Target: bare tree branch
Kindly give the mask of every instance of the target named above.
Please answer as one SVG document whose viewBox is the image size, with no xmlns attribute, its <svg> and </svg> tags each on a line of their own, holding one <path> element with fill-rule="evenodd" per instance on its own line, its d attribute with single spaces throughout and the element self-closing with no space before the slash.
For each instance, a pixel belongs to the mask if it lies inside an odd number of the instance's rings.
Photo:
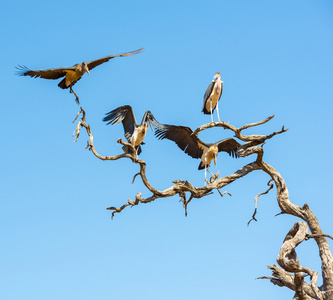
<svg viewBox="0 0 333 300">
<path fill-rule="evenodd" d="M 229 129 L 235 132 L 239 132 L 245 129 L 256 126 L 261 125 L 268 122 L 269 121 L 275 116 L 273 115 L 269 117 L 262 121 L 257 122 L 253 123 L 247 124 L 239 128 L 237 128 L 233 126 L 228 123 L 221 121 L 217 122 L 213 122 L 206 124 L 202 125 L 196 129 L 193 133 L 193 134 L 198 135 L 199 132 L 213 127 L 222 127 L 225 129 Z"/>
<path fill-rule="evenodd" d="M 277 260 L 278 264 L 286 271 L 295 273 L 295 278 L 296 282 L 300 285 L 296 291 L 299 298 L 303 295 L 302 288 L 303 284 L 303 280 L 299 274 L 303 272 L 311 276 L 311 287 L 316 297 L 314 298 L 322 300 L 321 292 L 317 286 L 318 273 L 304 266 L 301 266 L 296 253 L 295 249 L 305 238 L 308 233 L 307 228 L 307 224 L 303 222 L 296 222 L 287 235 L 281 248 Z"/>
<path fill-rule="evenodd" d="M 257 212 L 257 208 L 258 198 L 262 195 L 266 194 L 273 188 L 273 184 L 271 183 L 272 179 L 266 184 L 270 187 L 266 190 L 266 191 L 259 194 L 255 197 L 255 209 L 251 219 L 250 220 L 247 224 L 249 227 L 249 225 L 252 220 L 257 221 L 257 218 L 256 220 L 255 216 Z"/>
<path fill-rule="evenodd" d="M 222 197 L 226 194 L 229 194 L 227 195 L 232 196 L 229 192 L 225 191 L 222 193 L 221 193 L 219 189 L 217 189 L 221 197 Z"/>
<path fill-rule="evenodd" d="M 256 278 L 259 279 L 268 279 L 275 285 L 277 285 L 281 287 L 286 287 L 296 292 L 297 288 L 297 286 L 295 283 L 295 275 L 288 272 L 282 269 L 275 265 L 271 266 L 267 267 L 272 270 L 273 277 L 269 277 L 265 276 Z M 303 282 L 302 288 L 303 292 L 304 292 L 311 297 L 310 299 L 314 298 L 314 300 L 316 296 L 312 289 L 311 285 L 305 282 Z"/>
<path fill-rule="evenodd" d="M 307 240 L 311 238 L 327 237 L 333 240 L 333 236 L 326 234 L 307 234 L 305 238 L 305 240 Z"/>
<path fill-rule="evenodd" d="M 268 183 L 269 187 L 267 191 L 257 195 L 255 199 L 255 210 L 251 220 L 255 220 L 258 197 L 269 192 L 273 186 L 273 180 L 277 190 L 277 201 L 282 214 L 288 214 L 298 217 L 307 223 L 297 222 L 289 232 L 284 241 L 277 260 L 282 269 L 276 266 L 268 266 L 272 271 L 274 277 L 258 277 L 262 279 L 268 279 L 275 285 L 287 287 L 295 292 L 295 299 L 310 299 L 333 300 L 333 261 L 329 246 L 325 237 L 333 237 L 323 233 L 315 216 L 306 203 L 302 208 L 290 202 L 288 190 L 283 177 L 271 166 L 262 160 L 264 153 L 263 146 L 266 141 L 277 135 L 288 131 L 284 127 L 280 130 L 267 135 L 244 135 L 240 132 L 246 129 L 264 124 L 271 120 L 274 116 L 269 117 L 261 121 L 244 125 L 238 128 L 228 123 L 222 122 L 214 122 L 198 127 L 193 134 L 197 134 L 203 130 L 214 127 L 220 127 L 233 131 L 236 137 L 245 143 L 237 149 L 237 156 L 246 157 L 253 154 L 257 155 L 255 161 L 246 165 L 230 175 L 218 178 L 218 174 L 213 175 L 207 185 L 202 187 L 196 187 L 186 180 L 174 180 L 172 186 L 162 191 L 153 187 L 146 177 L 146 162 L 132 155 L 124 153 L 113 156 L 103 156 L 97 153 L 93 143 L 93 137 L 90 127 L 86 122 L 85 111 L 81 108 L 74 121 L 82 114 L 81 121 L 79 121 L 73 135 L 77 141 L 82 127 L 86 129 L 89 139 L 86 147 L 100 160 L 116 160 L 122 158 L 129 158 L 134 163 L 139 165 L 140 171 L 134 175 L 133 180 L 139 175 L 151 195 L 143 199 L 141 193 L 137 193 L 134 201 L 129 200 L 120 207 L 108 207 L 107 209 L 112 211 L 112 217 L 127 207 L 151 202 L 157 199 L 178 195 L 187 215 L 188 204 L 195 198 L 202 198 L 210 194 L 216 189 L 222 197 L 227 192 L 221 193 L 220 189 L 256 170 L 261 170 L 268 174 L 271 179 Z M 318 273 L 300 264 L 295 249 L 302 241 L 314 237 L 319 249 L 319 253 L 322 263 L 322 270 L 323 284 L 321 288 L 317 287 Z M 309 275 L 311 279 L 311 285 L 305 282 L 304 277 Z M 119 143 L 132 147 L 130 144 L 118 139 Z M 311 233 L 307 232 L 308 225 Z M 189 194 L 188 201 L 186 193 Z"/>
<path fill-rule="evenodd" d="M 261 165 L 263 171 L 267 173 L 274 181 L 277 188 L 277 201 L 282 213 L 286 213 L 298 217 L 306 222 L 309 227 L 312 234 L 319 234 L 319 237 L 314 237 L 319 249 L 319 253 L 322 263 L 322 267 L 323 285 L 327 290 L 323 299 L 331 299 L 326 297 L 332 297 L 333 300 L 333 260 L 331 252 L 328 244 L 324 236 L 318 221 L 316 217 L 307 204 L 304 204 L 302 208 L 290 202 L 288 190 L 284 180 L 282 177 L 273 167 L 262 161 L 258 163 Z"/>
<path fill-rule="evenodd" d="M 85 128 L 89 137 L 88 146 L 89 150 L 98 158 L 102 160 L 116 160 L 125 157 L 140 165 L 140 172 L 134 176 L 136 177 L 140 173 L 143 182 L 148 189 L 153 194 L 147 198 L 141 198 L 141 193 L 137 193 L 135 202 L 130 200 L 122 206 L 117 208 L 115 207 L 108 207 L 107 210 L 114 210 L 113 214 L 121 211 L 129 205 L 134 206 L 140 203 L 147 203 L 155 200 L 159 198 L 164 198 L 173 196 L 178 194 L 182 198 L 184 192 L 189 192 L 192 198 L 201 198 L 211 193 L 215 189 L 220 189 L 238 179 L 255 170 L 260 169 L 256 162 L 248 164 L 233 174 L 216 180 L 212 180 L 207 186 L 201 187 L 195 187 L 187 181 L 178 181 L 172 186 L 164 191 L 160 191 L 152 187 L 146 176 L 146 163 L 142 160 L 131 155 L 125 153 L 114 156 L 103 156 L 97 153 L 93 143 L 93 136 L 89 125 L 86 124 L 85 112 L 81 107 L 81 110 L 78 114 L 75 119 L 82 113 L 81 121 L 78 122 L 77 127 L 73 134 L 75 137 L 75 142 L 78 139 L 81 127 Z M 120 139 L 118 139 L 118 143 L 124 145 L 133 146 L 128 143 L 124 142 Z"/>
<path fill-rule="evenodd" d="M 132 183 L 133 184 L 134 184 L 135 178 L 139 175 L 141 175 L 140 172 L 138 173 L 136 173 L 133 178 Z"/>
</svg>

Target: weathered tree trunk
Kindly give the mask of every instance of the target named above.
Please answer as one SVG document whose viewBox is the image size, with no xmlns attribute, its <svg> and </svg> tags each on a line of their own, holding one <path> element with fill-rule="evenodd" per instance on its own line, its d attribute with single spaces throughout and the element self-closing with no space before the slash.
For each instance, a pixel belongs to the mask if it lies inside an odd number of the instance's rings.
<svg viewBox="0 0 333 300">
<path fill-rule="evenodd" d="M 292 289 L 296 292 L 295 299 L 314 299 L 333 300 L 333 258 L 327 241 L 316 217 L 309 207 L 305 202 L 302 208 L 290 202 L 288 190 L 284 180 L 280 174 L 271 166 L 261 160 L 260 163 L 263 171 L 270 175 L 274 181 L 277 188 L 277 200 L 282 213 L 293 215 L 307 222 L 297 222 L 289 232 L 285 239 L 278 256 L 277 261 L 281 268 L 289 273 L 276 272 L 277 266 L 268 266 L 272 269 L 274 278 L 270 279 L 275 285 L 278 279 L 281 286 L 286 286 Z M 322 265 L 323 286 L 317 287 L 316 283 L 318 278 L 318 273 L 306 267 L 302 267 L 298 260 L 295 249 L 301 242 L 310 238 L 314 238 L 318 246 Z M 311 277 L 311 285 L 304 282 L 303 278 L 308 275 Z M 295 283 L 289 285 L 292 278 Z M 308 226 L 312 234 L 308 234 Z M 289 276 L 293 274 L 293 277 Z"/>
</svg>

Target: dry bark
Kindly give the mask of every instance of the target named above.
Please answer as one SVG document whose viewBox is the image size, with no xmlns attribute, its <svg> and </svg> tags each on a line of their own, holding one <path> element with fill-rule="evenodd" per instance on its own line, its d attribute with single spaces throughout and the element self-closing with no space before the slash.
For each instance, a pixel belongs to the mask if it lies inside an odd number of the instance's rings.
<svg viewBox="0 0 333 300">
<path fill-rule="evenodd" d="M 197 135 L 200 131 L 215 127 L 221 127 L 234 132 L 236 138 L 244 142 L 237 151 L 237 155 L 241 157 L 256 155 L 255 160 L 241 168 L 232 174 L 218 179 L 218 174 L 213 175 L 208 186 L 194 187 L 189 181 L 175 180 L 172 186 L 163 191 L 159 191 L 151 185 L 146 177 L 146 163 L 142 160 L 129 154 L 124 153 L 114 156 L 103 156 L 97 153 L 93 143 L 93 137 L 90 127 L 86 122 L 85 111 L 81 108 L 73 122 L 82 114 L 81 121 L 79 121 L 73 134 L 76 142 L 82 127 L 86 129 L 89 139 L 86 147 L 98 158 L 102 160 L 116 160 L 122 158 L 127 158 L 140 165 L 140 172 L 135 175 L 133 181 L 139 174 L 144 184 L 151 193 L 150 197 L 142 198 L 141 193 L 137 193 L 134 201 L 129 200 L 120 207 L 108 207 L 107 209 L 112 211 L 112 217 L 123 210 L 128 206 L 134 206 L 140 203 L 148 203 L 160 198 L 164 198 L 179 195 L 185 209 L 186 215 L 189 202 L 194 198 L 201 198 L 212 193 L 216 188 L 222 197 L 227 192 L 221 193 L 220 189 L 256 170 L 262 170 L 270 176 L 269 189 L 255 197 L 256 204 L 254 213 L 250 222 L 255 219 L 258 197 L 269 192 L 273 186 L 271 180 L 275 184 L 277 191 L 277 201 L 282 214 L 289 214 L 297 217 L 305 222 L 296 222 L 287 235 L 280 250 L 277 261 L 281 268 L 275 265 L 267 267 L 272 270 L 273 277 L 258 277 L 262 279 L 268 279 L 275 285 L 287 287 L 295 292 L 294 299 L 310 299 L 333 300 L 333 258 L 326 237 L 333 238 L 322 232 L 316 217 L 307 204 L 300 207 L 290 202 L 288 190 L 283 177 L 271 166 L 263 161 L 263 146 L 267 140 L 288 130 L 284 128 L 269 135 L 243 135 L 242 130 L 264 124 L 271 120 L 274 116 L 269 117 L 261 121 L 244 125 L 238 128 L 222 121 L 202 125 L 192 133 Z M 313 237 L 317 244 L 322 264 L 321 273 L 323 280 L 323 286 L 317 287 L 318 273 L 300 264 L 295 249 L 300 243 Z M 310 276 L 311 284 L 304 282 L 304 276 Z M 118 142 L 124 145 L 132 146 L 119 138 Z M 311 234 L 307 233 L 309 227 Z"/>
</svg>

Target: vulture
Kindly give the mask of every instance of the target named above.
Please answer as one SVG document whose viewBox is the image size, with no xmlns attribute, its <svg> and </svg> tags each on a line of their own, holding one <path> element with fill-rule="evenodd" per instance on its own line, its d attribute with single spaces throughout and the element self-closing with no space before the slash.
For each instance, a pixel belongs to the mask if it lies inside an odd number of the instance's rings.
<svg viewBox="0 0 333 300">
<path fill-rule="evenodd" d="M 218 103 L 221 97 L 223 90 L 223 81 L 221 81 L 221 73 L 217 72 L 214 77 L 212 81 L 207 88 L 204 95 L 203 107 L 202 112 L 205 114 L 210 114 L 211 116 L 211 122 L 213 122 L 213 113 L 216 107 L 217 111 L 218 121 L 220 121 L 218 106 Z"/>
<path fill-rule="evenodd" d="M 82 62 L 82 64 L 76 64 L 70 67 L 65 67 L 48 69 L 36 70 L 31 70 L 25 66 L 20 65 L 15 68 L 18 70 L 17 75 L 22 76 L 29 76 L 35 78 L 39 77 L 46 79 L 58 79 L 64 77 L 60 82 L 58 86 L 63 89 L 70 89 L 70 93 L 74 93 L 76 98 L 76 102 L 79 106 L 79 98 L 72 88 L 79 79 L 86 73 L 90 76 L 90 71 L 94 68 L 116 57 L 121 57 L 133 55 L 140 53 L 144 49 L 142 48 L 137 50 L 125 53 L 107 56 L 87 62 Z"/>
<path fill-rule="evenodd" d="M 214 158 L 215 168 L 216 164 L 218 152 L 222 151 L 226 152 L 231 156 L 236 158 L 238 157 L 236 153 L 237 150 L 240 145 L 237 141 L 232 138 L 227 138 L 219 141 L 215 143 L 206 143 L 199 139 L 193 132 L 189 127 L 161 124 L 157 124 L 155 132 L 155 136 L 159 139 L 168 139 L 175 142 L 180 149 L 190 156 L 194 158 L 200 158 L 201 160 L 197 170 L 205 169 L 205 180 L 207 181 L 206 175 L 206 171 L 212 174 L 209 170 L 210 163 Z"/>
<path fill-rule="evenodd" d="M 123 150 L 125 153 L 137 156 L 142 152 L 141 145 L 145 143 L 143 141 L 149 126 L 150 128 L 155 127 L 159 124 L 149 110 L 146 111 L 143 117 L 140 126 L 136 121 L 132 107 L 128 105 L 124 105 L 113 110 L 107 113 L 103 120 L 103 121 L 108 122 L 107 125 L 111 124 L 112 125 L 122 122 L 124 130 L 124 135 L 127 141 L 135 147 L 136 151 L 134 154 L 130 146 L 123 146 Z"/>
</svg>

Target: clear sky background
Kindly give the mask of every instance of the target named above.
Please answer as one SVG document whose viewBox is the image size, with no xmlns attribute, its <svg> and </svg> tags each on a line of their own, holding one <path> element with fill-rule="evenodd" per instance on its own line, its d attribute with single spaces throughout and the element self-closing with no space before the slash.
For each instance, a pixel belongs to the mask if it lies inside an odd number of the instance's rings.
<svg viewBox="0 0 333 300">
<path fill-rule="evenodd" d="M 78 142 L 74 144 L 72 134 L 77 124 L 71 124 L 79 109 L 72 94 L 57 87 L 58 81 L 15 76 L 15 66 L 21 64 L 33 69 L 64 67 L 105 56 L 145 48 L 143 53 L 126 58 L 117 58 L 94 69 L 90 76 L 85 75 L 74 87 L 87 114 L 87 121 L 91 126 L 97 151 L 102 155 L 115 155 L 123 152 L 115 140 L 124 135 L 122 125 L 106 126 L 102 119 L 105 113 L 122 105 L 131 105 L 139 122 L 148 108 L 161 123 L 189 126 L 194 129 L 210 121 L 210 116 L 201 113 L 204 92 L 216 72 L 221 72 L 225 88 L 219 105 L 221 119 L 237 127 L 276 115 L 269 123 L 243 133 L 267 134 L 281 129 L 283 125 L 290 130 L 269 140 L 265 146 L 264 160 L 278 170 L 284 178 L 289 189 L 291 201 L 301 206 L 306 202 L 317 216 L 324 232 L 333 235 L 332 156 L 333 5 L 331 1 L 266 1 L 131 1 L 8 1 L 1 4 L 1 45 L 2 70 L 0 74 L 1 90 L 1 196 L 0 299 L 29 300 L 183 299 L 291 299 L 293 294 L 289 289 L 275 286 L 266 280 L 255 280 L 258 276 L 272 275 L 266 266 L 274 264 L 285 235 L 298 219 L 285 215 L 273 217 L 280 212 L 276 199 L 276 188 L 259 199 L 258 221 L 246 226 L 253 213 L 255 196 L 267 189 L 268 176 L 258 170 L 225 188 L 232 195 L 221 198 L 218 193 L 190 202 L 187 218 L 178 196 L 126 209 L 112 220 L 108 206 L 120 206 L 141 191 L 144 198 L 151 195 L 138 177 L 130 184 L 139 167 L 128 160 L 100 161 L 84 148 L 88 137 L 83 131 Z M 149 130 L 141 157 L 147 164 L 147 177 L 154 187 L 160 190 L 170 187 L 175 179 L 188 180 L 197 187 L 204 184 L 204 172 L 196 170 L 200 161 L 187 156 L 172 141 L 158 141 Z M 311 240 L 301 244 L 297 250 L 301 263 L 320 272 L 320 263 L 315 242 Z M 222 176 L 230 175 L 256 157 L 233 159 L 223 152 L 218 158 L 217 168 Z M 213 142 L 233 135 L 230 131 L 215 128 L 199 134 L 204 141 Z"/>
</svg>

